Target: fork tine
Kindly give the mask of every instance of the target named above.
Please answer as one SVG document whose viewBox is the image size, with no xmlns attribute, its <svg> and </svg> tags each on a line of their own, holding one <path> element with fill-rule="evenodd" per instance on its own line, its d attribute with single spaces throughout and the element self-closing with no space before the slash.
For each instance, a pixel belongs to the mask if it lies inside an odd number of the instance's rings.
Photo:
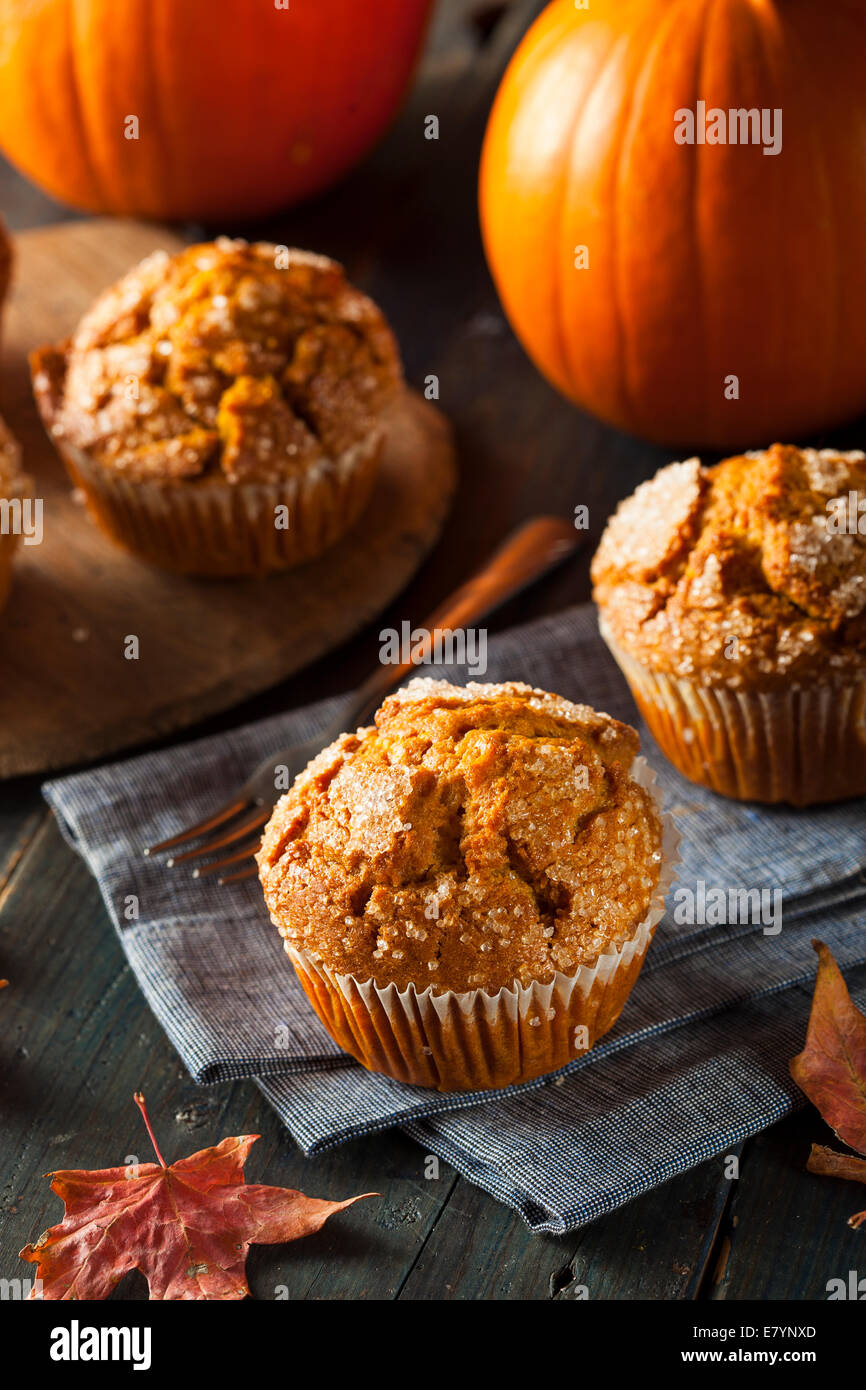
<svg viewBox="0 0 866 1390">
<path fill-rule="evenodd" d="M 192 874 L 192 878 L 202 878 L 233 864 L 238 863 L 254 855 L 261 840 L 257 837 L 251 844 L 237 852 L 208 864 L 196 867 Z"/>
<path fill-rule="evenodd" d="M 222 886 L 247 879 L 257 874 L 257 869 L 254 864 L 250 869 L 245 870 L 229 875 L 222 877 L 218 880 L 219 885 Z"/>
<path fill-rule="evenodd" d="M 222 824 L 245 809 L 249 804 L 249 798 L 243 797 L 232 803 L 228 803 L 206 819 L 161 842 L 145 848 L 143 852 L 145 856 L 150 856 L 199 837 L 208 831 Z"/>
<path fill-rule="evenodd" d="M 223 835 L 208 841 L 202 846 L 171 857 L 166 861 L 168 868 L 189 860 L 210 854 L 227 845 L 234 843 L 254 830 L 263 826 L 271 816 L 272 808 L 257 807 L 253 813 Z"/>
</svg>

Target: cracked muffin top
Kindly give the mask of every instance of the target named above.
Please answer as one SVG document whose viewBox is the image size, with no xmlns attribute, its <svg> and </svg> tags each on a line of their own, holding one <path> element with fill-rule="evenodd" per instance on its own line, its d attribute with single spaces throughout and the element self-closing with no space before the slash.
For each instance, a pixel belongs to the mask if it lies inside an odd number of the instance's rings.
<svg viewBox="0 0 866 1390">
<path fill-rule="evenodd" d="M 662 824 L 653 798 L 630 774 L 640 740 L 633 729 L 591 709 L 521 684 L 456 686 L 417 678 L 385 701 L 373 726 L 342 736 L 313 761 L 279 802 L 266 829 L 258 860 L 267 905 L 287 944 L 306 948 L 329 969 L 379 984 L 462 991 L 549 981 L 558 970 L 570 975 L 610 945 L 628 940 L 648 912 L 661 869 Z"/>
<path fill-rule="evenodd" d="M 399 355 L 392 333 L 377 306 L 348 283 L 341 266 L 323 257 L 270 244 L 221 239 L 170 255 L 160 251 L 148 257 L 96 300 L 67 343 L 32 354 L 34 387 L 54 435 L 129 478 L 179 484 L 217 477 L 232 483 L 278 481 L 301 469 L 325 465 L 377 446 L 380 435 L 380 412 L 402 383 Z"/>
<path fill-rule="evenodd" d="M 595 597 L 607 632 L 625 651 L 649 667 L 705 684 L 758 689 L 848 679 L 866 665 L 866 456 L 861 452 L 841 453 L 774 445 L 769 450 L 733 457 L 707 469 L 695 458 L 665 467 L 622 503 L 608 524 L 592 564 Z"/>
</svg>

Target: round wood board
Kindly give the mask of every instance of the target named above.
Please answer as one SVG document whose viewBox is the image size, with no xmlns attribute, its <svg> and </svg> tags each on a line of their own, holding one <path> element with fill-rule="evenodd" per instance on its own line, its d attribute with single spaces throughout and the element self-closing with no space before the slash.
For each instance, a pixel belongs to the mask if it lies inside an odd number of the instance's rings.
<svg viewBox="0 0 866 1390">
<path fill-rule="evenodd" d="M 23 446 L 25 465 L 44 504 L 43 544 L 18 547 L 11 597 L 0 618 L 0 777 L 44 771 L 94 759 L 194 723 L 278 682 L 342 642 L 381 611 L 407 583 L 439 535 L 453 495 L 456 471 L 450 429 L 440 413 L 411 391 L 393 409 L 381 473 L 371 504 L 351 534 L 321 559 L 290 573 L 261 580 L 196 580 L 161 572 L 127 555 L 102 536 L 73 497 L 69 481 L 44 432 L 31 396 L 26 357 L 31 348 L 66 337 L 95 294 L 156 246 L 176 250 L 181 243 L 163 230 L 117 219 L 62 224 L 18 236 L 15 287 L 4 320 L 0 410 Z M 133 634 L 139 639 L 139 660 L 125 659 L 125 642 Z"/>
</svg>

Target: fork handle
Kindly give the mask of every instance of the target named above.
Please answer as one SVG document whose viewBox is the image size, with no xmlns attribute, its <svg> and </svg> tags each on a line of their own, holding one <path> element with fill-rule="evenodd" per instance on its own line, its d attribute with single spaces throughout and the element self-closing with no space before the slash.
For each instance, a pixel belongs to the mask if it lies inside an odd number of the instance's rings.
<svg viewBox="0 0 866 1390">
<path fill-rule="evenodd" d="M 537 580 L 578 548 L 581 541 L 572 523 L 560 517 L 541 516 L 523 524 L 510 534 L 489 560 L 468 580 L 435 609 L 422 626 L 429 636 L 417 644 L 410 659 L 401 663 L 377 668 L 358 690 L 356 700 L 347 716 L 347 727 L 356 727 L 368 723 L 384 697 L 414 667 L 424 663 L 431 650 L 437 631 L 457 630 L 487 615 Z"/>
</svg>

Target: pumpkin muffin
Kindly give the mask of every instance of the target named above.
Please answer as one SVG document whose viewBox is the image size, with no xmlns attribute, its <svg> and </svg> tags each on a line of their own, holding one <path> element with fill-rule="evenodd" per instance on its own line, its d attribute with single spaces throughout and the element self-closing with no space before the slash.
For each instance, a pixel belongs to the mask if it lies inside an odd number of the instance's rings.
<svg viewBox="0 0 866 1390">
<path fill-rule="evenodd" d="M 285 569 L 320 555 L 350 529 L 370 498 L 385 433 L 383 412 L 402 384 L 399 354 L 392 334 L 377 306 L 348 283 L 341 267 L 327 258 L 287 248 L 223 238 L 170 255 L 157 251 L 98 298 L 67 342 L 35 351 L 31 359 L 35 395 L 46 426 L 96 522 L 114 540 L 152 563 L 195 575 L 245 575 Z"/>
<path fill-rule="evenodd" d="M 634 983 L 663 909 L 672 846 L 634 730 L 604 714 L 521 684 L 455 686 L 417 678 L 385 701 L 372 727 L 345 734 L 311 762 L 276 807 L 257 857 L 267 905 L 310 1001 L 333 1038 L 365 1066 L 403 1081 L 447 1091 L 499 1088 L 558 1069 L 584 1053 L 615 1022 Z"/>
<path fill-rule="evenodd" d="M 15 516 L 17 509 L 15 505 L 30 495 L 31 486 L 30 479 L 22 472 L 20 447 L 0 418 L 0 610 L 5 605 L 10 589 L 13 558 L 20 541 L 20 525 Z"/>
<path fill-rule="evenodd" d="M 768 450 L 731 458 L 707 469 L 695 458 L 666 467 L 619 506 L 604 534 L 591 568 L 602 631 L 660 748 L 687 777 L 731 797 L 801 805 L 866 794 L 866 455 L 774 445 Z"/>
</svg>

